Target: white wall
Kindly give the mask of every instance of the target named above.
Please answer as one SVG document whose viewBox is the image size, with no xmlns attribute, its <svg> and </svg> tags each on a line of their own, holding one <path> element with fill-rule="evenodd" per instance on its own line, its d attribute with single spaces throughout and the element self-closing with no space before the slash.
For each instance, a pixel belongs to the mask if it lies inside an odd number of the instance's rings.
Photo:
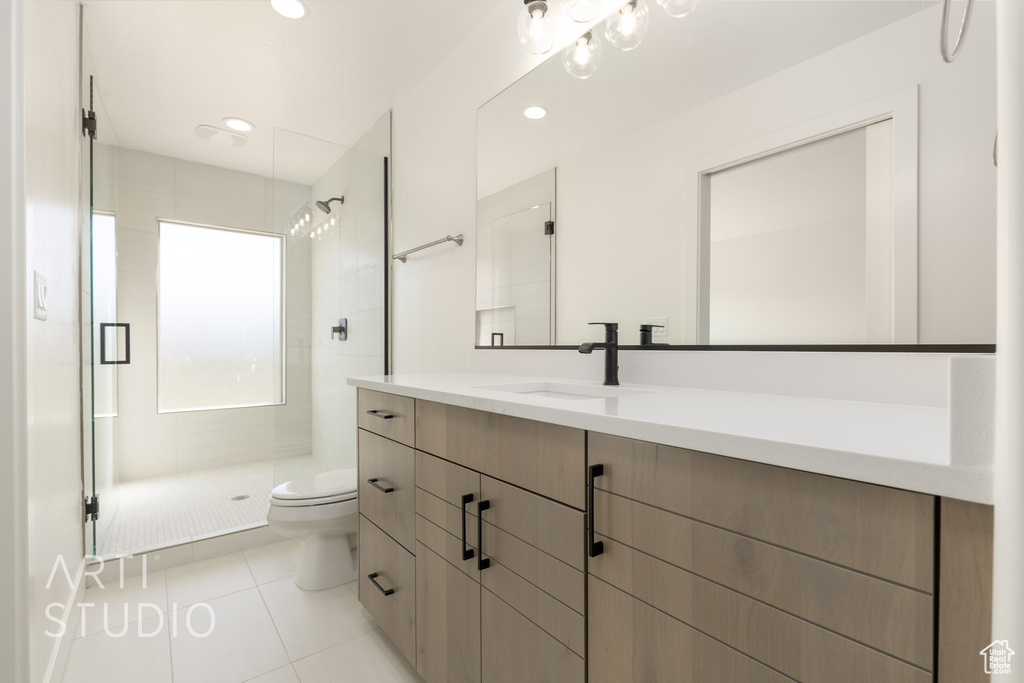
<svg viewBox="0 0 1024 683">
<path fill-rule="evenodd" d="M 525 52 L 518 43 L 514 23 L 523 3 L 509 0 L 497 4 L 495 13 L 393 109 L 394 176 L 393 254 L 448 235 L 463 233 L 467 239 L 461 248 L 450 243 L 410 256 L 406 263 L 393 263 L 393 359 L 396 373 L 468 370 L 474 342 L 476 239 L 476 109 L 525 73 L 539 60 Z"/>
<path fill-rule="evenodd" d="M 28 625 L 29 601 L 26 592 L 28 569 L 26 446 L 26 404 L 25 273 L 24 120 L 22 39 L 24 29 L 23 2 L 0 3 L 0 44 L 4 49 L 0 72 L 0 222 L 0 328 L 0 416 L 0 515 L 6 522 L 0 526 L 0 547 L 5 548 L 7 560 L 0 564 L 0 661 L 5 662 L 5 674 L 11 683 L 25 683 L 29 680 Z"/>
<path fill-rule="evenodd" d="M 309 383 L 310 360 L 294 350 L 310 345 L 309 244 L 295 243 L 287 250 L 288 405 L 160 414 L 157 410 L 157 219 L 164 219 L 269 232 L 283 232 L 288 218 L 311 198 L 308 187 L 266 179 L 256 175 L 121 148 L 117 152 L 118 320 L 132 326 L 131 364 L 118 367 L 119 412 L 117 420 L 119 472 L 121 482 L 138 479 L 271 459 L 277 454 L 308 455 L 310 451 Z"/>
<path fill-rule="evenodd" d="M 70 591 L 62 579 L 45 588 L 56 557 L 62 555 L 74 572 L 83 555 L 80 349 L 79 300 L 79 174 L 81 130 L 78 87 L 78 4 L 68 1 L 25 3 L 25 95 L 26 163 L 25 188 L 27 237 L 25 278 L 30 283 L 33 269 L 46 276 L 48 283 L 48 321 L 32 320 L 31 287 L 26 287 L 22 308 L 28 318 L 27 344 L 28 472 L 28 598 L 30 607 L 28 632 L 32 681 L 44 680 L 55 642 L 43 633 L 54 625 L 46 619 L 44 609 L 49 602 L 69 603 Z"/>
</svg>

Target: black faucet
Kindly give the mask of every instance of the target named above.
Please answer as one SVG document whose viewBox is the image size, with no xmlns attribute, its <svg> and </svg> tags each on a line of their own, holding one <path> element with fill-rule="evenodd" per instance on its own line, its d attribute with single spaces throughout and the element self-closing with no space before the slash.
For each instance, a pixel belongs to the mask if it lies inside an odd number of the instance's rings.
<svg viewBox="0 0 1024 683">
<path fill-rule="evenodd" d="M 664 325 L 646 324 L 642 324 L 640 327 L 640 346 L 663 346 L 667 344 L 656 344 L 652 342 L 653 328 L 664 328 Z"/>
<path fill-rule="evenodd" d="M 617 339 L 618 323 L 588 323 L 594 325 L 605 325 L 605 342 L 590 342 L 580 345 L 579 354 L 590 354 L 596 348 L 605 350 L 605 376 L 603 385 L 619 386 L 617 374 L 618 370 L 618 343 Z"/>
</svg>

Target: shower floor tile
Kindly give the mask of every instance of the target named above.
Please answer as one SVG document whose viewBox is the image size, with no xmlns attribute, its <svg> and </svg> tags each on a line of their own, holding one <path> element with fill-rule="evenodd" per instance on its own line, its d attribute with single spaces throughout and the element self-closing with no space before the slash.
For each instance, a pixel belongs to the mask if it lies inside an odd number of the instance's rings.
<svg viewBox="0 0 1024 683">
<path fill-rule="evenodd" d="M 268 496 L 276 484 L 329 469 L 312 455 L 259 462 L 126 482 L 119 485 L 119 507 L 104 539 L 100 539 L 97 555 L 103 557 L 131 553 L 141 549 L 192 541 L 214 534 L 249 528 L 265 522 Z"/>
</svg>

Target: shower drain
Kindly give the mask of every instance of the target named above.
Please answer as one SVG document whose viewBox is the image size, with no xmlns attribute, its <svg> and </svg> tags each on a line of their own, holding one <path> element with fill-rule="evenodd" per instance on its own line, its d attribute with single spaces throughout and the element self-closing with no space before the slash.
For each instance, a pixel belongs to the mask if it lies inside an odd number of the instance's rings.
<svg viewBox="0 0 1024 683">
<path fill-rule="evenodd" d="M 241 501 L 249 498 L 251 496 L 247 495 L 239 495 L 231 498 L 232 501 Z"/>
</svg>

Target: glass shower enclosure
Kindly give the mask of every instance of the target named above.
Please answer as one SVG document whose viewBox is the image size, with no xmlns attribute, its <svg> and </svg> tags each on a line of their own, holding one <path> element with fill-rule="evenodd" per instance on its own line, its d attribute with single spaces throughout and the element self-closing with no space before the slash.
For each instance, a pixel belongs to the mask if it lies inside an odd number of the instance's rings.
<svg viewBox="0 0 1024 683">
<path fill-rule="evenodd" d="M 99 514 L 86 516 L 85 553 L 110 559 L 238 532 L 262 533 L 270 492 L 276 484 L 326 471 L 356 466 L 355 389 L 347 385 L 348 376 L 386 373 L 388 169 L 386 145 L 367 152 L 275 128 L 272 173 L 261 175 L 117 146 L 93 78 L 92 102 L 99 120 L 97 140 L 83 135 L 82 275 L 83 471 L 87 506 L 98 500 Z M 377 124 L 378 139 L 390 141 L 389 114 Z"/>
</svg>

